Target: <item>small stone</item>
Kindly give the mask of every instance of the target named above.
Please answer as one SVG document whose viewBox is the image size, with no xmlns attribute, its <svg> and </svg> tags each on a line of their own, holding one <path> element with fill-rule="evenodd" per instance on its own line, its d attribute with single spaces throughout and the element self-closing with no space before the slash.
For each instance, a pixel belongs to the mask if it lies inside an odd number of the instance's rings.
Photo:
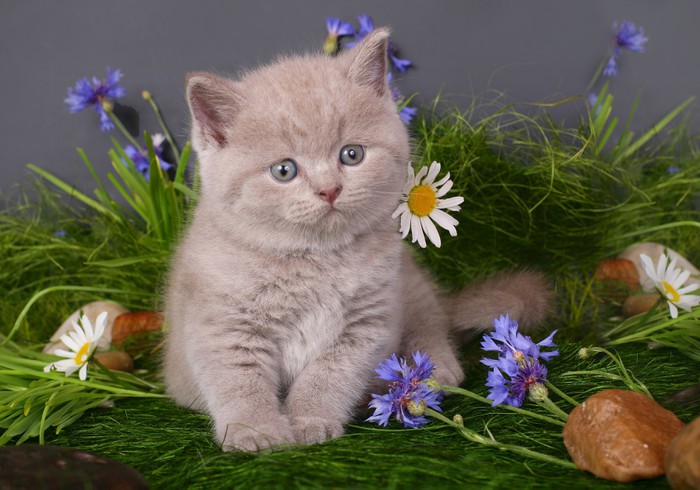
<svg viewBox="0 0 700 490">
<path fill-rule="evenodd" d="M 617 258 L 623 258 L 633 262 L 639 274 L 639 281 L 643 291 L 647 292 L 651 292 L 655 291 L 655 286 L 653 281 L 647 275 L 641 263 L 640 254 L 644 254 L 650 257 L 653 263 L 657 265 L 659 257 L 662 253 L 666 253 L 670 260 L 676 259 L 676 267 L 680 267 L 691 272 L 691 277 L 684 283 L 687 285 L 695 283 L 700 285 L 700 271 L 684 257 L 674 250 L 661 244 L 652 242 L 644 242 L 633 245 L 621 253 Z"/>
<path fill-rule="evenodd" d="M 580 469 L 588 471 L 601 478 L 622 482 L 628 482 L 640 479 L 657 477 L 664 474 L 664 456 L 668 445 L 684 425 L 676 416 L 645 395 L 631 391 L 613 389 L 602 391 L 593 395 L 572 410 L 563 432 L 564 443 L 572 459 Z"/>
<path fill-rule="evenodd" d="M 698 417 L 681 430 L 672 441 L 669 445 L 665 457 L 665 466 L 667 479 L 674 490 L 695 490 L 700 489 L 700 417 Z"/>
<path fill-rule="evenodd" d="M 57 489 L 78 489 L 89 488 L 109 490 L 134 490 L 149 489 L 148 483 L 136 470 L 114 460 L 92 454 L 58 446 L 22 445 L 14 446 L 0 447 L 0 489 L 24 490 L 43 489 L 50 490 Z"/>
<path fill-rule="evenodd" d="M 95 359 L 105 367 L 108 369 L 125 372 L 132 372 L 134 363 L 132 357 L 127 352 L 117 351 L 110 351 L 106 352 L 99 352 L 94 355 Z"/>
<path fill-rule="evenodd" d="M 152 346 L 153 342 L 149 342 L 149 335 L 162 330 L 164 318 L 161 313 L 149 311 L 143 311 L 139 312 L 128 312 L 123 314 L 116 318 L 112 332 L 112 340 L 115 346 L 120 347 L 124 347 L 130 354 L 135 354 L 144 350 Z"/>
<path fill-rule="evenodd" d="M 660 295 L 657 293 L 646 293 L 637 295 L 629 296 L 624 302 L 622 306 L 622 312 L 624 317 L 627 318 L 649 311 L 654 304 L 660 299 Z"/>
<path fill-rule="evenodd" d="M 623 258 L 607 259 L 600 261 L 594 275 L 595 279 L 604 286 L 604 293 L 608 296 L 621 300 L 627 297 L 631 293 L 635 293 L 639 288 L 639 274 L 633 262 Z"/>
<path fill-rule="evenodd" d="M 52 336 L 49 343 L 43 349 L 44 353 L 54 354 L 57 349 L 69 349 L 60 339 L 61 336 L 73 329 L 73 322 L 78 322 L 81 311 L 88 317 L 94 327 L 97 316 L 104 311 L 108 312 L 107 320 L 104 333 L 97 345 L 97 350 L 105 351 L 109 349 L 112 341 L 112 328 L 116 318 L 129 310 L 115 302 L 109 301 L 96 301 L 87 304 L 78 309 L 69 316 Z"/>
</svg>

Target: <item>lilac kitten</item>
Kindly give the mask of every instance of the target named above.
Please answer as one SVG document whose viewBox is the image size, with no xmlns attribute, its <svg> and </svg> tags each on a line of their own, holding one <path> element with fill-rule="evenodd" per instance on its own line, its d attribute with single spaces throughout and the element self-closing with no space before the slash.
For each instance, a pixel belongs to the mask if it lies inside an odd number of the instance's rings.
<svg viewBox="0 0 700 490">
<path fill-rule="evenodd" d="M 388 29 L 377 29 L 352 49 L 334 58 L 320 55 L 284 59 L 234 80 L 200 72 L 188 78 L 187 98 L 193 118 L 192 139 L 200 160 L 201 198 L 173 262 L 167 296 L 166 318 L 169 326 L 164 364 L 167 392 L 180 404 L 212 415 L 217 440 L 225 450 L 256 450 L 287 442 L 315 444 L 341 435 L 355 408 L 372 387 L 375 365 L 393 353 L 428 352 L 436 365 L 436 376 L 441 383 L 457 385 L 464 378 L 450 333 L 475 327 L 488 328 L 493 317 L 506 311 L 521 324 L 537 322 L 546 314 L 549 296 L 541 275 L 520 273 L 479 284 L 453 297 L 440 294 L 426 273 L 417 267 L 391 216 L 400 199 L 412 147 L 386 82 Z"/>
</svg>

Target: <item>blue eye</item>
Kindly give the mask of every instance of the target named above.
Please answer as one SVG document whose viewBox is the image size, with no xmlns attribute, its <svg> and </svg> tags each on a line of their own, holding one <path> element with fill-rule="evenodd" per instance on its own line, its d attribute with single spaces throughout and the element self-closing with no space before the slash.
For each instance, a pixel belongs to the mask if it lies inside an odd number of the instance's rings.
<svg viewBox="0 0 700 490">
<path fill-rule="evenodd" d="M 342 148 L 339 156 L 341 163 L 352 166 L 353 165 L 357 165 L 362 162 L 365 153 L 364 148 L 360 145 L 347 145 Z"/>
<path fill-rule="evenodd" d="M 286 159 L 278 163 L 271 165 L 270 170 L 273 177 L 277 180 L 283 182 L 287 182 L 293 179 L 297 174 L 297 165 L 292 159 Z"/>
</svg>

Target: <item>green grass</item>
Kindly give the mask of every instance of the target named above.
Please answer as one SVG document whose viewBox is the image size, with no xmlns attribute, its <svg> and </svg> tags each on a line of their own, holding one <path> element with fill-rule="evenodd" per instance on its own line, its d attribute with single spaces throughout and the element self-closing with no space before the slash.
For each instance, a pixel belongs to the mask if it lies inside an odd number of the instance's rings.
<svg viewBox="0 0 700 490">
<path fill-rule="evenodd" d="M 436 421 L 419 430 L 405 429 L 392 422 L 388 428 L 380 428 L 357 419 L 349 425 L 347 434 L 339 439 L 314 447 L 295 447 L 288 451 L 259 455 L 221 452 L 213 441 L 208 417 L 177 407 L 165 400 L 144 401 L 132 400 L 117 403 L 115 408 L 93 410 L 57 437 L 49 437 L 48 442 L 87 450 L 119 460 L 139 470 L 155 488 L 347 488 L 405 488 L 411 486 L 422 488 L 611 488 L 623 485 L 603 481 L 585 473 L 531 460 L 469 442 L 452 429 Z M 443 403 L 446 415 L 462 414 L 468 427 L 483 434 L 485 424 L 499 441 L 520 445 L 562 458 L 567 457 L 559 430 L 548 424 L 489 407 L 459 396 L 452 396 Z M 658 400 L 687 422 L 700 414 L 700 405 L 677 405 L 665 399 L 671 394 L 698 379 L 698 364 L 669 351 L 662 352 L 626 348 L 623 352 L 626 366 L 645 381 Z M 584 362 L 575 358 L 578 345 L 565 346 L 562 356 L 550 363 L 551 381 L 580 401 L 603 387 L 623 388 L 623 384 L 604 382 L 595 378 L 568 377 L 563 375 L 566 370 L 595 369 L 614 370 L 607 358 Z M 485 370 L 474 366 L 464 386 L 484 395 Z M 633 484 L 635 488 L 667 488 L 663 478 Z"/>
<path fill-rule="evenodd" d="M 605 387 L 624 387 L 620 382 L 594 376 L 566 376 L 564 372 L 596 369 L 616 373 L 609 359 L 580 360 L 574 356 L 580 346 L 602 341 L 606 332 L 621 325 L 619 302 L 591 280 L 599 260 L 612 257 L 637 241 L 658 241 L 678 251 L 696 265 L 700 264 L 700 224 L 698 220 L 700 181 L 698 137 L 667 117 L 649 134 L 616 137 L 610 132 L 612 100 L 602 96 L 601 117 L 583 119 L 578 128 L 563 128 L 543 113 L 528 117 L 502 105 L 493 115 L 483 117 L 478 103 L 465 113 L 441 107 L 428 113 L 414 125 L 417 167 L 438 160 L 450 172 L 455 184 L 453 193 L 464 196 L 457 238 L 444 238 L 442 249 L 416 249 L 416 256 L 446 288 L 456 288 L 499 270 L 531 266 L 548 272 L 556 290 L 556 310 L 546 327 L 557 330 L 563 354 L 549 363 L 550 380 L 578 401 Z M 469 442 L 453 429 L 435 421 L 422 430 L 407 430 L 393 424 L 385 430 L 356 419 L 342 438 L 322 445 L 260 455 L 222 453 L 213 441 L 208 418 L 177 407 L 165 399 L 118 399 L 114 408 L 92 408 L 57 435 L 52 427 L 46 433 L 46 442 L 92 451 L 125 462 L 142 472 L 154 488 L 309 487 L 378 487 L 561 488 L 615 487 L 586 474 Z M 186 213 L 191 193 L 159 173 L 163 189 L 144 185 L 122 166 L 116 141 L 112 156 L 117 174 L 138 200 L 124 206 L 111 201 L 108 185 L 100 183 L 94 197 L 74 192 L 35 167 L 45 180 L 36 182 L 36 197 L 12 203 L 0 216 L 0 292 L 0 333 L 29 346 L 43 344 L 65 317 L 85 303 L 97 299 L 113 299 L 134 310 L 158 310 L 171 247 Z M 668 344 L 676 347 L 649 351 L 646 340 L 618 346 L 627 367 L 648 387 L 655 398 L 687 422 L 700 414 L 700 401 L 675 405 L 666 397 L 699 381 L 698 345 L 671 328 Z M 483 434 L 486 426 L 500 442 L 521 446 L 566 459 L 559 428 L 453 395 L 443 404 L 447 415 L 463 414 L 466 426 Z M 484 395 L 485 367 L 478 363 L 478 344 L 464 349 L 464 359 L 469 375 L 464 387 Z M 137 361 L 144 379 L 157 380 L 158 357 L 150 356 Z M 679 325 L 700 332 L 698 315 L 685 315 Z M 663 478 L 635 484 L 639 488 L 666 487 Z M 170 207 L 177 208 L 178 222 L 167 218 Z M 174 180 L 183 183 L 183 164 Z M 680 167 L 679 173 L 668 173 L 670 165 Z M 74 197 L 55 192 L 56 185 Z M 631 333 L 629 322 L 619 329 Z"/>
</svg>

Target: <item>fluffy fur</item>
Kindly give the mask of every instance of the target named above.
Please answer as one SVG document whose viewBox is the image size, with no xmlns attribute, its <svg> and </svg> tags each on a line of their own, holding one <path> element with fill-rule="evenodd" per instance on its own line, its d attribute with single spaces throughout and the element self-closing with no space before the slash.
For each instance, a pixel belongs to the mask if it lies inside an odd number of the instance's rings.
<svg viewBox="0 0 700 490">
<path fill-rule="evenodd" d="M 207 74 L 192 74 L 188 81 L 187 97 L 193 118 L 192 138 L 201 166 L 201 197 L 193 219 L 173 261 L 165 313 L 169 327 L 164 363 L 167 391 L 178 403 L 212 415 L 215 434 L 224 450 L 256 450 L 287 442 L 313 444 L 338 436 L 373 382 L 375 365 L 393 352 L 408 353 L 419 349 L 430 354 L 437 366 L 436 376 L 441 383 L 459 384 L 464 377 L 450 338 L 451 330 L 490 326 L 493 317 L 507 311 L 521 322 L 534 323 L 544 316 L 548 302 L 541 276 L 530 273 L 485 282 L 455 297 L 442 297 L 425 272 L 417 267 L 397 231 L 398 223 L 390 217 L 400 198 L 410 154 L 409 137 L 398 116 L 386 82 L 388 30 L 377 29 L 353 49 L 337 57 L 311 56 L 280 60 L 234 81 Z M 299 173 L 286 183 L 275 179 L 269 168 L 287 159 L 295 160 Z M 343 165 L 338 158 L 344 145 L 362 145 L 366 153 L 360 165 Z"/>
</svg>

